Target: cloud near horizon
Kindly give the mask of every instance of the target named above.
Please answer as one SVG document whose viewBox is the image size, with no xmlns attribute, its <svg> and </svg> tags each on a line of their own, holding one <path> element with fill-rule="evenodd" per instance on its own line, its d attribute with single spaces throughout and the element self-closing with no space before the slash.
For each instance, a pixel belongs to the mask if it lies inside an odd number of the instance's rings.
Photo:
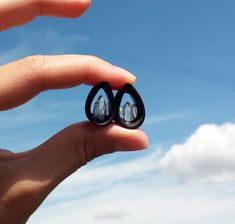
<svg viewBox="0 0 235 224">
<path fill-rule="evenodd" d="M 83 168 L 71 176 L 54 191 L 48 198 L 46 203 L 30 218 L 29 223 L 52 223 L 61 224 L 66 222 L 71 223 L 79 223 L 88 224 L 92 223 L 103 224 L 117 223 L 124 224 L 128 224 L 132 223 L 139 224 L 145 223 L 152 224 L 160 223 L 165 224 L 173 223 L 178 224 L 185 223 L 196 224 L 201 223 L 205 224 L 213 222 L 215 224 L 232 224 L 235 218 L 234 212 L 235 202 L 234 189 L 235 179 L 227 177 L 224 173 L 228 171 L 231 172 L 229 176 L 233 176 L 233 168 L 235 163 L 234 156 L 234 147 L 235 125 L 231 123 L 221 125 L 209 124 L 200 126 L 184 143 L 178 145 L 174 145 L 165 154 L 158 148 L 154 150 L 150 154 L 128 161 L 115 163 L 111 160 L 107 160 L 107 162 L 96 165 L 96 161 L 89 166 Z M 186 182 L 192 182 L 195 184 L 185 184 L 181 182 L 164 172 L 163 168 L 175 175 L 178 179 L 182 179 Z M 207 184 L 212 182 L 221 184 Z"/>
<path fill-rule="evenodd" d="M 170 173 L 176 176 L 180 180 L 187 182 L 208 182 L 217 183 L 235 181 L 235 123 L 228 123 L 223 125 L 207 124 L 201 126 L 182 144 L 173 145 L 160 162 L 160 167 Z"/>
</svg>

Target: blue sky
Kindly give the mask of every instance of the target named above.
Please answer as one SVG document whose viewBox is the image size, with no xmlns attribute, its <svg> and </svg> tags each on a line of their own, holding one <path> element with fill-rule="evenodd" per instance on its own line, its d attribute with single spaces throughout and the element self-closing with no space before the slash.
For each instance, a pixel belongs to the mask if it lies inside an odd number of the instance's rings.
<svg viewBox="0 0 235 224">
<path fill-rule="evenodd" d="M 19 27 L 0 33 L 0 60 L 1 64 L 33 54 L 88 54 L 100 57 L 132 72 L 137 76 L 136 87 L 145 102 L 147 114 L 146 121 L 142 128 L 146 131 L 150 139 L 150 149 L 145 152 L 118 154 L 101 158 L 82 170 L 81 174 L 84 186 L 81 183 L 82 193 L 70 189 L 80 181 L 80 174 L 76 174 L 59 187 L 42 206 L 32 219 L 32 223 L 42 223 L 40 217 L 47 223 L 58 223 L 52 214 L 55 208 L 53 201 L 64 203 L 75 203 L 85 215 L 93 199 L 99 201 L 95 192 L 103 196 L 108 205 L 113 203 L 112 193 L 117 194 L 122 189 L 136 193 L 137 203 L 149 203 L 160 210 L 162 215 L 154 216 L 156 210 L 149 209 L 146 213 L 150 219 L 148 223 L 172 223 L 167 212 L 172 212 L 174 223 L 182 223 L 183 213 L 174 211 L 178 203 L 182 204 L 182 209 L 187 209 L 183 202 L 190 203 L 192 207 L 187 216 L 188 223 L 212 223 L 234 223 L 234 210 L 230 206 L 235 204 L 233 187 L 235 179 L 234 168 L 235 161 L 234 150 L 235 92 L 234 88 L 235 82 L 235 31 L 234 27 L 235 15 L 235 4 L 233 0 L 181 1 L 166 0 L 162 1 L 150 0 L 108 1 L 94 1 L 89 11 L 82 17 L 74 20 L 45 18 L 39 18 L 24 27 Z M 86 119 L 84 111 L 84 102 L 91 87 L 81 86 L 70 90 L 51 91 L 43 93 L 25 105 L 13 110 L 0 113 L 0 144 L 2 148 L 9 148 L 15 151 L 27 150 L 37 145 L 67 125 Z M 118 223 L 136 223 L 134 212 L 122 207 L 123 202 L 118 200 L 118 205 L 108 206 L 94 214 L 94 219 L 83 223 L 109 223 L 112 218 Z M 127 167 L 129 163 L 133 164 L 133 171 L 103 185 L 96 185 L 87 192 L 83 189 L 90 184 L 98 183 L 83 177 L 88 173 L 91 177 L 100 176 L 108 177 L 113 174 L 104 170 L 106 166 L 111 169 Z M 75 220 L 79 209 L 73 212 L 69 210 L 66 214 Z M 136 183 L 140 186 L 149 186 L 149 194 L 136 187 Z M 195 216 L 195 210 L 205 212 L 201 217 Z M 70 194 L 67 198 L 60 195 L 67 189 Z M 146 165 L 142 172 L 138 168 L 138 163 Z M 109 186 L 110 194 L 105 194 L 104 186 Z M 211 218 L 211 214 L 215 215 L 219 212 L 220 216 L 215 220 Z M 203 210 L 200 206 L 203 201 L 207 207 Z M 164 197 L 163 185 L 169 195 Z M 146 199 L 151 198 L 151 193 L 156 200 L 151 199 L 151 203 Z M 147 197 L 138 198 L 140 192 Z M 215 207 L 214 197 L 218 199 Z M 46 215 L 50 210 L 51 218 Z M 80 206 L 80 197 L 84 200 Z M 133 201 L 133 194 L 128 202 Z M 194 170 L 190 173 L 183 170 Z M 211 183 L 217 183 L 212 188 Z M 146 182 L 140 181 L 142 177 Z M 215 176 L 215 170 L 219 176 Z"/>
</svg>

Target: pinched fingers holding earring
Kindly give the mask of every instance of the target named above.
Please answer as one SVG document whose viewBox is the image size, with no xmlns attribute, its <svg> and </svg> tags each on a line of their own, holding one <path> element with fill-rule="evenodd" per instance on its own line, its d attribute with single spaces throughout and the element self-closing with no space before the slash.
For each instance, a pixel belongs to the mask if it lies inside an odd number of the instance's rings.
<svg viewBox="0 0 235 224">
<path fill-rule="evenodd" d="M 147 138 L 144 133 L 139 130 L 128 130 L 115 125 L 111 125 L 106 127 L 96 127 L 88 122 L 83 122 L 66 128 L 44 143 L 36 148 L 27 152 L 15 154 L 8 152 L 2 152 L 2 156 L 0 159 L 0 171 L 1 183 L 5 183 L 0 188 L 0 220 L 7 222 L 10 218 L 14 218 L 9 223 L 19 223 L 19 220 L 26 220 L 36 209 L 50 192 L 65 178 L 87 162 L 99 156 L 116 151 L 126 151 L 142 149 L 147 147 Z M 4 66 L 0 68 L 0 109 L 5 110 L 21 104 L 27 101 L 42 91 L 49 89 L 66 88 L 78 85 L 82 83 L 94 85 L 104 80 L 109 82 L 113 88 L 119 88 L 125 83 L 132 83 L 136 80 L 130 73 L 93 56 L 66 55 L 66 56 L 36 56 L 18 61 Z"/>
<path fill-rule="evenodd" d="M 15 153 L 5 150 L 0 150 L 0 223 L 24 223 L 56 186 L 68 176 L 80 167 L 98 156 L 116 151 L 126 151 L 142 149 L 147 147 L 148 141 L 146 135 L 139 130 L 128 130 L 115 125 L 111 125 L 104 127 L 96 127 L 88 122 L 83 122 L 79 124 L 74 124 L 66 128 L 39 146 L 29 151 L 22 153 Z M 8 64 L 0 67 L 0 110 L 6 110 L 15 107 L 24 103 L 41 92 L 50 89 L 57 89 L 73 87 L 82 84 L 95 85 L 102 81 L 108 81 L 112 88 L 118 89 L 126 83 L 134 83 L 135 77 L 128 72 L 111 64 L 93 56 L 67 55 L 59 56 L 31 56 Z M 11 26 L 18 25 L 28 21 L 38 15 L 47 15 L 71 17 L 80 15 L 88 6 L 91 1 L 85 0 L 53 0 L 29 1 L 5 0 L 0 2 L 0 21 L 5 21 L 0 25 L 0 29 L 5 29 Z M 66 12 L 61 12 L 65 9 Z M 12 12 L 12 19 L 10 16 Z"/>
</svg>

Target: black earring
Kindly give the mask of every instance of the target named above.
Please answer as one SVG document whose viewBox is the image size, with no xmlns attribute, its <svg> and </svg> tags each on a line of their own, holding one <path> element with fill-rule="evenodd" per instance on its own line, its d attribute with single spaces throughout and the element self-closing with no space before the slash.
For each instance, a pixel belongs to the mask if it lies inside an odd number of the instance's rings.
<svg viewBox="0 0 235 224">
<path fill-rule="evenodd" d="M 136 90 L 133 86 L 129 84 L 125 84 L 117 93 L 115 97 L 115 121 L 121 125 L 122 126 L 129 129 L 135 129 L 142 125 L 144 121 L 145 117 L 145 108 L 142 100 L 140 96 Z M 121 103 L 123 97 L 125 93 L 129 94 L 132 99 L 134 103 L 134 104 L 131 105 L 128 101 L 122 108 Z"/>
<path fill-rule="evenodd" d="M 114 118 L 115 112 L 115 105 L 114 96 L 112 92 L 112 90 L 110 86 L 107 82 L 101 82 L 101 83 L 93 87 L 90 92 L 87 98 L 85 106 L 85 110 L 87 118 L 94 124 L 96 125 L 103 126 L 108 124 L 112 122 Z M 99 95 L 95 102 L 93 108 L 91 108 L 92 104 L 93 101 L 95 97 L 100 89 L 103 89 L 107 96 L 108 101 L 107 103 L 103 95 Z"/>
</svg>

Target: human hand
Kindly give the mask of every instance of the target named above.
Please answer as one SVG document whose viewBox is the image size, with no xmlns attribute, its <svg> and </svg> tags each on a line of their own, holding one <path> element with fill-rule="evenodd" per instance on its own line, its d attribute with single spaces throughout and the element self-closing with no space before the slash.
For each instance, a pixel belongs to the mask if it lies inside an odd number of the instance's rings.
<svg viewBox="0 0 235 224">
<path fill-rule="evenodd" d="M 0 222 L 5 224 L 10 223 L 25 223 L 32 213 L 36 210 L 51 191 L 61 182 L 71 174 L 91 160 L 106 153 L 111 153 L 117 151 L 131 151 L 146 148 L 148 143 L 146 135 L 139 130 L 131 130 L 125 129 L 113 124 L 106 127 L 97 127 L 87 122 L 83 122 L 78 124 L 74 124 L 66 128 L 39 146 L 29 151 L 21 153 L 14 153 L 7 150 L 0 150 Z M 134 83 L 135 77 L 128 72 L 93 56 L 67 55 L 60 56 L 31 56 L 9 64 L 0 67 L 0 110 L 6 110 L 20 105 L 26 102 L 41 92 L 50 89 L 54 89 L 67 88 L 79 85 L 83 83 L 91 85 L 95 85 L 102 81 L 108 81 L 113 88 L 118 89 L 125 83 Z M 0 30 L 23 24 L 30 21 L 38 15 L 42 15 L 71 18 L 80 16 L 90 5 L 90 0 L 24 0 L 20 1 L 16 0 L 1 0 L 0 5 Z"/>
</svg>

